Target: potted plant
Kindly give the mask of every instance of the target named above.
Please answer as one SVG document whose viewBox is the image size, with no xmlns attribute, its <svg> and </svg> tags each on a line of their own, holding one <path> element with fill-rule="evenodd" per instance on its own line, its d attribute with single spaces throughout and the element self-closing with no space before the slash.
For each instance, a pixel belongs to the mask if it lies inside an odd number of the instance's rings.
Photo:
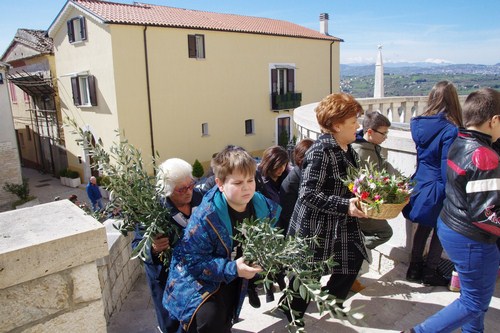
<svg viewBox="0 0 500 333">
<path fill-rule="evenodd" d="M 68 182 L 67 186 L 75 188 L 79 186 L 81 183 L 80 177 L 78 172 L 73 170 L 67 169 L 67 172 L 66 177 L 68 178 Z"/>
<path fill-rule="evenodd" d="M 68 180 L 67 173 L 68 169 L 64 168 L 59 171 L 60 181 L 62 185 L 67 186 L 68 186 Z"/>
</svg>

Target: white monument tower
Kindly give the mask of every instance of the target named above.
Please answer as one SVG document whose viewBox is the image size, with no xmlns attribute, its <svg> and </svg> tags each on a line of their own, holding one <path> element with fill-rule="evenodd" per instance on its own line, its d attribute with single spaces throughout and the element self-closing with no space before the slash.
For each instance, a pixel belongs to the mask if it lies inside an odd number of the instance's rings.
<svg viewBox="0 0 500 333">
<path fill-rule="evenodd" d="M 374 92 L 374 98 L 379 98 L 384 97 L 384 73 L 382 57 L 382 45 L 378 45 L 378 55 L 375 67 L 375 71 Z"/>
</svg>

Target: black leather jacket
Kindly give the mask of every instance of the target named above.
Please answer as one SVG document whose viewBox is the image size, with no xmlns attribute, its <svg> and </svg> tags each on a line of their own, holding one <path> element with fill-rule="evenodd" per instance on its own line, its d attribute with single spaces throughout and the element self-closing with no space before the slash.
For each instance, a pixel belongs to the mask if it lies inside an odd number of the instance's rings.
<svg viewBox="0 0 500 333">
<path fill-rule="evenodd" d="M 500 185 L 500 177 L 499 156 L 491 147 L 491 137 L 483 133 L 470 130 L 460 129 L 458 137 L 451 146 L 448 153 L 447 169 L 446 198 L 440 216 L 444 223 L 453 230 L 476 241 L 486 243 L 495 243 L 500 232 L 500 188 L 495 188 Z"/>
</svg>

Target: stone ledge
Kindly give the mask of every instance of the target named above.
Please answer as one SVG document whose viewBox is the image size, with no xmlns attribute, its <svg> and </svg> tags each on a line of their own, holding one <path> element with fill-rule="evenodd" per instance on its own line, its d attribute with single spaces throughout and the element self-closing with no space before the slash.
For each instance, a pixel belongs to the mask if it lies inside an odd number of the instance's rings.
<svg viewBox="0 0 500 333">
<path fill-rule="evenodd" d="M 24 209 L 0 213 L 0 237 L 2 241 L 0 245 L 0 289 L 15 285 L 24 282 L 97 260 L 108 255 L 108 248 L 105 227 L 66 199 Z"/>
</svg>

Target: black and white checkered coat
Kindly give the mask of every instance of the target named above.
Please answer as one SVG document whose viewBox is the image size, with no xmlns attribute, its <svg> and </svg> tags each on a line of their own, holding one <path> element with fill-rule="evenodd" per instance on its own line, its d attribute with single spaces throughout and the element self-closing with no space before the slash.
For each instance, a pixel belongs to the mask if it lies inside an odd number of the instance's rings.
<svg viewBox="0 0 500 333">
<path fill-rule="evenodd" d="M 367 255 L 357 218 L 348 216 L 349 200 L 353 195 L 343 183 L 342 179 L 347 177 L 347 168 L 351 166 L 358 167 L 359 163 L 357 154 L 350 145 L 347 152 L 343 151 L 331 134 L 322 134 L 307 152 L 303 164 L 302 179 L 299 191 L 299 196 L 290 222 L 289 231 L 291 235 L 299 235 L 303 237 L 318 237 L 318 244 L 311 245 L 314 251 L 314 261 L 323 261 L 333 256 L 338 265 L 333 268 L 333 273 L 344 274 L 358 274 L 357 268 L 353 263 L 355 256 L 355 251 L 359 251 L 367 259 Z M 345 155 L 351 153 L 355 161 L 355 166 Z"/>
</svg>

